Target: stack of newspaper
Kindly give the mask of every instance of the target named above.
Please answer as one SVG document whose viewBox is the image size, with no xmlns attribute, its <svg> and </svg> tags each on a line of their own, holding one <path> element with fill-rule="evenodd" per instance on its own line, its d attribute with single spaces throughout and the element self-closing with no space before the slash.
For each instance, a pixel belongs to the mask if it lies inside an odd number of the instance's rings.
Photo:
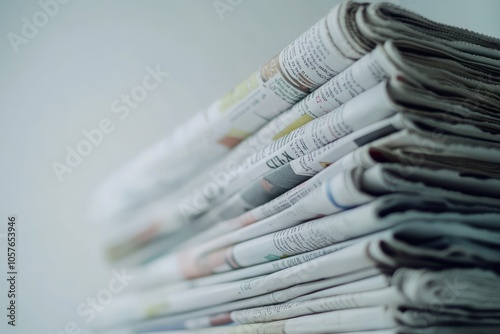
<svg viewBox="0 0 500 334">
<path fill-rule="evenodd" d="M 366 4 L 347 2 L 334 7 L 331 12 L 229 93 L 110 178 L 96 193 L 92 215 L 105 229 L 107 257 L 117 265 L 135 266 L 134 290 L 119 296 L 99 314 L 93 324 L 100 331 L 123 333 L 157 332 L 174 333 L 369 333 L 373 334 L 420 333 L 500 333 L 500 183 L 500 40 L 434 22 L 388 3 Z"/>
</svg>

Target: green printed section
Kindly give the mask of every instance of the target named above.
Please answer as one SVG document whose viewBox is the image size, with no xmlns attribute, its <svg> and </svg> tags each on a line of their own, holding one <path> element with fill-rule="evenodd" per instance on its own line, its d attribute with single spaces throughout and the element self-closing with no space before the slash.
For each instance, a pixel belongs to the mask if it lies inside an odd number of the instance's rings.
<svg viewBox="0 0 500 334">
<path fill-rule="evenodd" d="M 265 258 L 265 259 L 269 261 L 273 261 L 281 259 L 281 257 L 273 254 L 269 254 L 263 258 Z"/>
</svg>

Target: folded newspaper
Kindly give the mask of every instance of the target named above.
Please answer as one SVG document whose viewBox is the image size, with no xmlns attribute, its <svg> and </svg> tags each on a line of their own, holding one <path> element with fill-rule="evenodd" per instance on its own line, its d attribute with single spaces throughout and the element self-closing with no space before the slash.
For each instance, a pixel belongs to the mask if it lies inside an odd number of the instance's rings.
<svg viewBox="0 0 500 334">
<path fill-rule="evenodd" d="M 136 276 L 129 292 L 116 297 L 91 323 L 97 333 L 353 333 L 379 334 L 500 333 L 500 39 L 437 23 L 389 3 L 366 4 L 348 1 L 339 5 L 239 85 L 110 177 L 96 192 L 91 205 L 91 219 L 102 227 L 107 258 L 116 265 L 126 265 Z"/>
</svg>

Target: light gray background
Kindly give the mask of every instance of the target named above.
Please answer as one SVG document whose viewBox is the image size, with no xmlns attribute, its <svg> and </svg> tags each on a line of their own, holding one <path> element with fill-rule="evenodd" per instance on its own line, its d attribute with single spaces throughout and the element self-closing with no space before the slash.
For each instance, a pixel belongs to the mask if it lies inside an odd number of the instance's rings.
<svg viewBox="0 0 500 334">
<path fill-rule="evenodd" d="M 75 0 L 61 7 L 59 12 L 28 44 L 20 46 L 20 52 L 15 54 L 7 38 L 9 32 L 20 34 L 23 16 L 31 18 L 40 8 L 36 1 L 5 1 L 0 2 L 0 144 L 1 170 L 0 233 L 4 233 L 8 214 L 17 213 L 20 227 L 18 325 L 15 331 L 8 327 L 7 333 L 60 333 L 68 321 L 75 321 L 84 327 L 84 320 L 74 312 L 77 305 L 106 285 L 111 276 L 109 269 L 103 261 L 97 237 L 98 229 L 87 222 L 86 210 L 90 193 L 105 177 L 146 147 L 169 133 L 175 125 L 209 104 L 251 73 L 320 18 L 339 1 L 331 0 L 255 1 L 245 0 L 221 20 L 214 9 L 211 0 L 200 1 L 97 1 Z M 83 137 L 82 130 L 96 127 L 103 117 L 117 119 L 110 109 L 111 102 L 141 82 L 147 65 L 153 67 L 158 64 L 171 74 L 125 121 L 115 121 L 116 129 L 60 184 L 51 167 L 51 162 L 64 160 L 67 145 L 74 147 Z M 497 15 L 500 11 L 500 1 L 435 0 L 417 1 L 401 0 L 400 4 L 433 19 L 500 37 L 500 26 Z M 1 292 L 0 331 L 5 334 L 5 240 L 1 239 Z"/>
</svg>

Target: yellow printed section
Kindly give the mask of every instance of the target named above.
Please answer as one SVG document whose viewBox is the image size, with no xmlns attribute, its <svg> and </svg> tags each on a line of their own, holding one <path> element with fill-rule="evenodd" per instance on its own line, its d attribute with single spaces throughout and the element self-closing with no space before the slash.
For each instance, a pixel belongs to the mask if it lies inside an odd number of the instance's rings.
<svg viewBox="0 0 500 334">
<path fill-rule="evenodd" d="M 250 133 L 242 130 L 236 129 L 231 129 L 225 136 L 218 141 L 219 143 L 223 145 L 231 148 L 237 145 L 243 140 L 250 135 Z"/>
<path fill-rule="evenodd" d="M 149 306 L 146 310 L 145 313 L 147 318 L 153 318 L 165 313 L 168 309 L 169 308 L 167 303 L 161 303 L 163 304 L 158 304 Z"/>
<path fill-rule="evenodd" d="M 220 105 L 219 108 L 220 112 L 224 112 L 232 106 L 243 99 L 250 93 L 258 87 L 258 82 L 257 77 L 258 73 L 256 72 L 251 75 L 250 77 L 239 84 L 230 92 L 223 97 L 220 101 Z"/>
<path fill-rule="evenodd" d="M 331 162 L 320 162 L 320 165 L 324 168 L 326 168 L 332 164 Z"/>
<path fill-rule="evenodd" d="M 274 136 L 273 139 L 274 140 L 278 139 L 286 135 L 292 131 L 300 127 L 314 119 L 314 118 L 307 114 L 305 114 L 293 122 L 284 129 Z"/>
</svg>

